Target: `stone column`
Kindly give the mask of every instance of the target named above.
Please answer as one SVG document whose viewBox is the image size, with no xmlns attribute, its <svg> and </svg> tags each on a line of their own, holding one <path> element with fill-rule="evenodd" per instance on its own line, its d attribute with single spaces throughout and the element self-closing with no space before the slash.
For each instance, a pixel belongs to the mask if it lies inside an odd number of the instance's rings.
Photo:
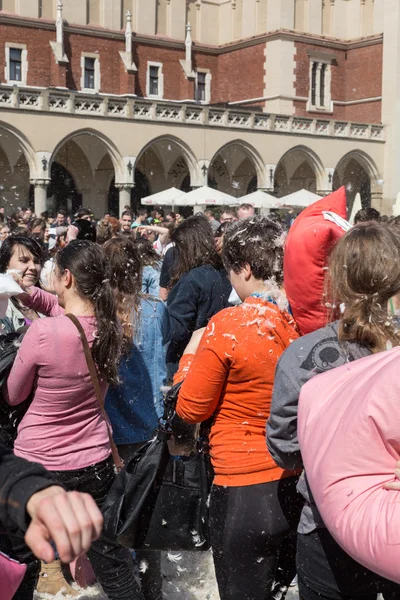
<svg viewBox="0 0 400 600">
<path fill-rule="evenodd" d="M 34 187 L 34 210 L 37 216 L 39 217 L 41 213 L 47 210 L 47 188 L 50 183 L 50 179 L 36 179 L 31 181 L 31 183 Z"/>
<path fill-rule="evenodd" d="M 115 186 L 119 191 L 119 217 L 122 213 L 126 205 L 131 206 L 131 191 L 134 187 L 134 184 L 130 183 L 131 184 L 116 184 Z"/>
</svg>

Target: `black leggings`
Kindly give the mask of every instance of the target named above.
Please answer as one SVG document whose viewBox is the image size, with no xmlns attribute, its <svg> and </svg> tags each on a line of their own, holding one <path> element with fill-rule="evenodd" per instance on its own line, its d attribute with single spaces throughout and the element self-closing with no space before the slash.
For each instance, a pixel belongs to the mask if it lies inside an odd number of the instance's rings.
<svg viewBox="0 0 400 600">
<path fill-rule="evenodd" d="M 303 501 L 296 491 L 297 477 L 291 477 L 268 483 L 239 487 L 212 486 L 210 509 L 210 528 L 214 562 L 219 591 L 221 600 L 270 600 L 274 597 L 284 598 L 288 587 L 296 572 L 295 558 L 296 554 L 296 532 Z"/>
<path fill-rule="evenodd" d="M 119 546 L 113 541 L 103 535 L 94 542 L 87 554 L 97 577 L 110 600 L 144 600 L 139 585 L 135 578 L 134 564 L 130 550 Z M 112 458 L 92 466 L 74 471 L 65 471 L 53 472 L 54 479 L 63 483 L 68 490 L 75 490 L 91 494 L 100 508 L 115 477 Z M 27 572 L 22 583 L 13 600 L 32 600 L 37 577 L 40 567 L 40 562 L 36 560 L 29 548 L 25 544 L 23 538 L 11 538 L 12 548 L 10 555 L 14 558 L 28 565 Z"/>
</svg>

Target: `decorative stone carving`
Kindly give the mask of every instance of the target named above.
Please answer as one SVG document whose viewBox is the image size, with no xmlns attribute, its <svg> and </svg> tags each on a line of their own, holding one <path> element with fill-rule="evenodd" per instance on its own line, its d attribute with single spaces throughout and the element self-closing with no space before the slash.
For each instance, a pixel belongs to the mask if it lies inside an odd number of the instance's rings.
<svg viewBox="0 0 400 600">
<path fill-rule="evenodd" d="M 54 54 L 57 64 L 65 64 L 69 62 L 69 60 L 64 50 L 64 32 L 63 9 L 63 4 L 62 0 L 57 0 L 56 30 L 56 41 L 49 41 Z"/>
<path fill-rule="evenodd" d="M 132 26 L 132 15 L 129 10 L 126 14 L 126 19 L 125 42 L 125 51 L 120 51 L 119 53 L 126 69 L 128 73 L 137 73 L 137 68 L 133 60 L 133 42 L 132 35 L 133 37 Z"/>
</svg>

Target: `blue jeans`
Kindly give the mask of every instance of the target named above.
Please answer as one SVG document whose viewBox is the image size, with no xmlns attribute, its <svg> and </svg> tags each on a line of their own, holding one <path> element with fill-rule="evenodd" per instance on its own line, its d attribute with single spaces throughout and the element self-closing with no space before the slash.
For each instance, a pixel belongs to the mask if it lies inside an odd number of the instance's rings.
<svg viewBox="0 0 400 600">
<path fill-rule="evenodd" d="M 113 541 L 103 535 L 94 542 L 87 554 L 97 578 L 110 600 L 144 600 L 140 587 L 134 576 L 134 564 L 130 550 L 119 546 Z M 112 458 L 86 468 L 72 471 L 64 471 L 52 472 L 54 479 L 60 481 L 70 491 L 75 490 L 88 493 L 92 496 L 100 508 L 115 477 Z M 40 565 L 21 538 L 12 540 L 12 548 L 11 556 L 28 565 L 27 573 L 13 600 L 32 600 Z"/>
</svg>

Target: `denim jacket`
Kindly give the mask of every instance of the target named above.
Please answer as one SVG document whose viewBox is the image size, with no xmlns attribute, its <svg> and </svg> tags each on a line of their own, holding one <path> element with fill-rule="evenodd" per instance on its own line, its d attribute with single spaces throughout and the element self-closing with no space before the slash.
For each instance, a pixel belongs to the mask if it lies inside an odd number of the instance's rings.
<svg viewBox="0 0 400 600">
<path fill-rule="evenodd" d="M 163 395 L 160 388 L 167 384 L 166 353 L 170 337 L 170 325 L 168 309 L 162 301 L 152 296 L 145 296 L 141 299 L 139 314 L 135 319 L 134 334 L 134 343 L 129 353 L 121 361 L 119 372 L 121 383 L 115 386 L 110 386 L 106 396 L 106 410 L 112 424 L 114 441 L 118 444 L 130 444 L 150 440 L 157 426 L 158 418 L 163 414 Z"/>
<path fill-rule="evenodd" d="M 157 267 L 149 265 L 145 266 L 143 270 L 142 281 L 142 294 L 150 294 L 157 297 L 159 296 L 161 267 L 160 263 Z"/>
</svg>

